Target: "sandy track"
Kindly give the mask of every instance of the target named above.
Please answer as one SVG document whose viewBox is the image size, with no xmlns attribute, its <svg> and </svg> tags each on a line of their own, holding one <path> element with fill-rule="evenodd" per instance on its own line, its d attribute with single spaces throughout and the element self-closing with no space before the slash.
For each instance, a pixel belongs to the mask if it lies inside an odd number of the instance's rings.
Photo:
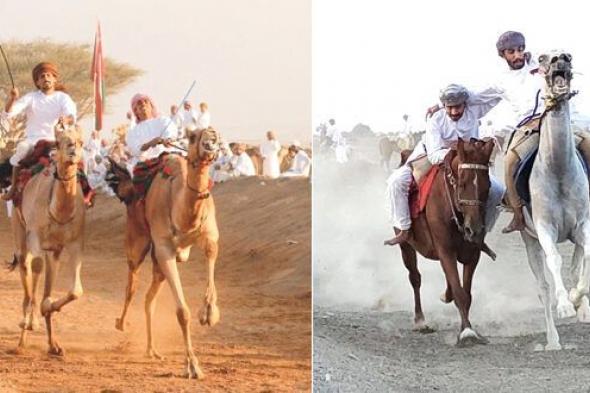
<svg viewBox="0 0 590 393">
<path fill-rule="evenodd" d="M 311 337 L 310 241 L 311 215 L 309 182 L 301 179 L 266 181 L 263 186 L 260 179 L 252 178 L 219 185 L 214 189 L 221 235 L 220 254 L 215 274 L 222 320 L 213 328 L 202 328 L 195 317 L 206 287 L 206 267 L 199 251 L 194 250 L 188 263 L 180 265 L 184 288 L 192 313 L 191 328 L 195 352 L 207 377 L 203 382 L 183 380 L 182 342 L 169 289 L 163 290 L 158 301 L 155 325 L 156 345 L 167 360 L 155 361 L 144 358 L 145 338 L 143 298 L 150 279 L 151 261 L 145 262 L 141 272 L 140 287 L 130 311 L 130 326 L 124 334 L 114 329 L 114 321 L 121 309 L 127 271 L 123 248 L 124 207 L 117 201 L 100 197 L 95 208 L 88 211 L 86 247 L 82 276 L 85 293 L 81 299 L 67 306 L 55 317 L 58 337 L 66 352 L 64 360 L 47 357 L 44 327 L 30 335 L 29 347 L 23 355 L 13 354 L 18 338 L 22 293 L 18 274 L 0 270 L 0 303 L 3 311 L 0 320 L 0 392 L 104 392 L 265 391 L 308 391 L 311 383 Z M 12 240 L 8 219 L 2 214 L 0 221 L 0 260 L 8 260 L 11 254 Z M 58 293 L 65 291 L 64 268 L 58 281 Z"/>
</svg>

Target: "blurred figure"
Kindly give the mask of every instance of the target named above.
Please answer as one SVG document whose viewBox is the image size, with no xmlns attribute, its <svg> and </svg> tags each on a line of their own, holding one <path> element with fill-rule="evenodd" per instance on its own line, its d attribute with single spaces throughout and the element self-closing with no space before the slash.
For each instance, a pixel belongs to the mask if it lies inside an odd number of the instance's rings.
<svg viewBox="0 0 590 393">
<path fill-rule="evenodd" d="M 196 119 L 196 126 L 197 130 L 201 130 L 206 129 L 210 126 L 211 122 L 210 113 L 208 109 L 208 104 L 205 102 L 201 102 L 199 105 L 200 111 L 197 118 Z"/>
<path fill-rule="evenodd" d="M 281 149 L 281 145 L 276 139 L 275 133 L 272 131 L 268 131 L 266 135 L 268 140 L 264 142 L 260 145 L 260 153 L 262 157 L 263 161 L 262 168 L 262 175 L 271 178 L 276 178 L 280 176 L 280 165 L 278 155 Z"/>
<path fill-rule="evenodd" d="M 245 151 L 245 144 L 238 144 L 233 148 L 235 148 L 234 153 L 236 157 L 235 161 L 232 160 L 231 169 L 233 177 L 246 176 L 256 176 L 256 171 L 254 165 L 249 155 Z"/>
<path fill-rule="evenodd" d="M 299 176 L 308 177 L 309 175 L 311 164 L 311 160 L 307 154 L 300 146 L 299 142 L 295 141 L 288 149 L 288 156 L 292 161 L 290 169 L 283 173 L 281 176 L 288 177 Z"/>
<path fill-rule="evenodd" d="M 215 162 L 212 166 L 211 173 L 212 178 L 214 182 L 219 183 L 228 180 L 231 176 L 230 170 L 231 166 L 232 159 L 234 156 L 227 142 L 221 142 L 220 147 L 219 155 Z"/>
</svg>

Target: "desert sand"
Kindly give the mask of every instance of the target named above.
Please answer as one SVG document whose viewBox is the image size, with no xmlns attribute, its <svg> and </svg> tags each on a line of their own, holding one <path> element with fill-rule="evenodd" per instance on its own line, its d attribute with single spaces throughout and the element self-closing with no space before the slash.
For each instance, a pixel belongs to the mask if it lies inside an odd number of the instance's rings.
<svg viewBox="0 0 590 393">
<path fill-rule="evenodd" d="M 94 207 L 87 212 L 85 256 L 82 269 L 83 297 L 67 306 L 55 317 L 58 339 L 65 351 L 65 358 L 48 357 L 44 324 L 29 335 L 29 347 L 23 354 L 15 354 L 21 316 L 22 291 L 18 273 L 0 269 L 0 392 L 187 392 L 201 391 L 264 392 L 309 391 L 311 384 L 311 210 L 310 182 L 306 179 L 267 180 L 247 178 L 215 186 L 213 193 L 216 202 L 221 236 L 216 275 L 222 321 L 213 328 L 199 326 L 197 315 L 206 286 L 206 266 L 199 250 L 193 249 L 190 260 L 180 266 L 184 289 L 192 314 L 191 329 L 195 353 L 206 376 L 204 381 L 183 379 L 182 335 L 175 318 L 174 303 L 166 284 L 158 300 L 155 321 L 155 337 L 157 346 L 166 359 L 162 361 L 145 359 L 145 325 L 143 311 L 143 299 L 151 277 L 151 259 L 142 265 L 139 290 L 131 306 L 129 327 L 126 332 L 118 332 L 114 326 L 123 302 L 127 271 L 123 248 L 124 206 L 116 199 L 99 196 Z M 0 260 L 10 260 L 12 252 L 12 235 L 6 213 L 0 214 Z M 58 294 L 65 292 L 65 267 L 58 278 Z"/>
</svg>

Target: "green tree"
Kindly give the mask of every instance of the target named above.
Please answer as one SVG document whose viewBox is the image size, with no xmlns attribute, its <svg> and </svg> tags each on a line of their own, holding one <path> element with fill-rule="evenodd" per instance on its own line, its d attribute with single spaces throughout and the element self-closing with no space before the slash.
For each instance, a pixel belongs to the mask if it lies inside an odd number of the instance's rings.
<svg viewBox="0 0 590 393">
<path fill-rule="evenodd" d="M 94 102 L 93 82 L 90 77 L 90 73 L 93 54 L 93 46 L 88 44 L 59 43 L 48 40 L 39 40 L 32 42 L 9 41 L 1 44 L 7 55 L 16 86 L 19 90 L 21 96 L 36 89 L 32 80 L 31 72 L 35 65 L 43 61 L 49 61 L 56 64 L 60 72 L 60 79 L 69 94 L 77 105 L 79 120 L 92 113 Z M 116 61 L 104 56 L 105 70 L 105 97 L 115 94 L 141 74 L 142 71 L 128 64 Z M 1 61 L 0 68 L 0 104 L 4 107 L 9 92 L 12 86 L 8 72 L 3 61 Z M 15 140 L 22 134 L 25 119 L 20 119 L 10 126 L 11 130 L 9 135 L 4 134 L 4 140 Z"/>
</svg>

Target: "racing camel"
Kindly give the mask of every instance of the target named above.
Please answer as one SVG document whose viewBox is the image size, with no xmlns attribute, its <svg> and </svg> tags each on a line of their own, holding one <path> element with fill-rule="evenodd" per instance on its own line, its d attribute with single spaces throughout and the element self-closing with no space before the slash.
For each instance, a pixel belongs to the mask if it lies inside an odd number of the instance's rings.
<svg viewBox="0 0 590 393">
<path fill-rule="evenodd" d="M 11 218 L 16 247 L 15 261 L 19 268 L 24 291 L 23 310 L 24 317 L 20 325 L 22 329 L 18 347 L 20 351 L 25 347 L 27 330 L 32 330 L 36 323 L 35 311 L 36 301 L 36 293 L 41 272 L 45 263 L 45 287 L 40 309 L 46 323 L 50 355 L 63 356 L 64 352 L 56 340 L 52 322 L 53 313 L 58 312 L 67 304 L 79 298 L 83 292 L 80 276 L 82 261 L 84 224 L 86 207 L 81 187 L 78 181 L 78 169 L 82 156 L 82 129 L 76 125 L 64 126 L 59 122 L 55 129 L 57 148 L 55 163 L 32 177 L 25 186 L 22 192 L 22 202 Z M 62 297 L 54 301 L 51 297 L 61 259 L 71 266 L 72 275 L 68 292 Z"/>
<path fill-rule="evenodd" d="M 147 332 L 147 356 L 161 358 L 155 347 L 152 332 L 152 322 L 157 296 L 165 279 L 169 284 L 176 303 L 176 315 L 183 334 L 188 378 L 203 379 L 204 375 L 193 352 L 190 331 L 190 311 L 184 296 L 176 262 L 187 261 L 192 246 L 196 244 L 204 251 L 208 265 L 208 282 L 203 306 L 199 313 L 199 320 L 202 325 L 212 326 L 219 321 L 220 315 L 217 305 L 217 294 L 214 281 L 214 269 L 218 253 L 218 241 L 219 237 L 214 202 L 210 192 L 209 167 L 218 153 L 219 141 L 216 130 L 209 129 L 196 131 L 187 129 L 189 142 L 187 158 L 174 154 L 163 156 L 163 169 L 155 176 L 144 200 L 135 199 L 130 176 L 126 170 L 111 161 L 111 169 L 113 176 L 110 181 L 116 193 L 127 205 L 127 217 L 126 249 L 129 271 L 125 302 L 121 317 L 116 320 L 116 328 L 124 331 L 128 307 L 137 288 L 137 276 L 140 265 L 150 250 L 153 263 L 152 282 L 145 299 L 145 308 Z M 142 223 L 136 209 L 145 209 L 146 224 Z"/>
</svg>

